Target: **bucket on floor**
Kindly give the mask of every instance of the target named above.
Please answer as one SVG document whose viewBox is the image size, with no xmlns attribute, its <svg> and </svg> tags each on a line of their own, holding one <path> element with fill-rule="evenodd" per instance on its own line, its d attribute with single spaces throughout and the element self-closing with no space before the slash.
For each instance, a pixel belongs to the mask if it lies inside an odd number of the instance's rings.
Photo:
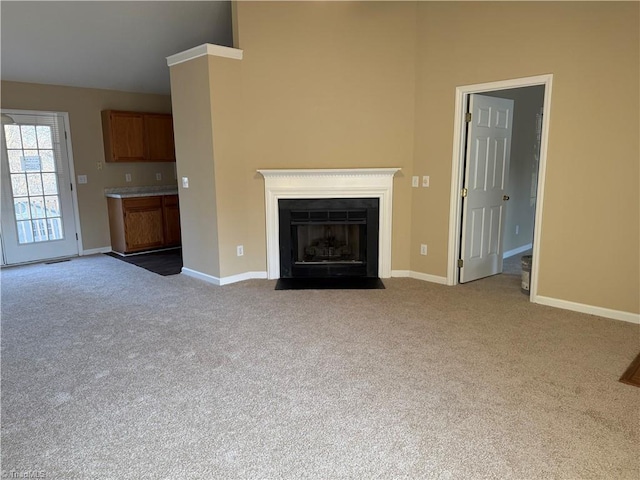
<svg viewBox="0 0 640 480">
<path fill-rule="evenodd" d="M 521 291 L 529 296 L 530 290 L 530 279 L 532 260 L 532 255 L 524 255 L 521 259 L 522 270 L 521 285 Z"/>
</svg>

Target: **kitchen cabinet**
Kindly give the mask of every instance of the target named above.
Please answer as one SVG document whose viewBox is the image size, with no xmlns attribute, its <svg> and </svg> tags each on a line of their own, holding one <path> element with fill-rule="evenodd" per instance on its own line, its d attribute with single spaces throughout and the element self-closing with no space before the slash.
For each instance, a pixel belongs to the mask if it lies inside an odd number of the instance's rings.
<svg viewBox="0 0 640 480">
<path fill-rule="evenodd" d="M 165 247 L 178 246 L 181 244 L 181 233 L 178 195 L 165 195 L 163 199 L 164 231 L 165 235 Z"/>
<path fill-rule="evenodd" d="M 107 197 L 112 250 L 123 254 L 179 246 L 181 242 L 180 231 L 178 196 L 174 195 L 151 196 L 120 198 Z"/>
<path fill-rule="evenodd" d="M 173 126 L 172 116 L 164 114 L 144 114 L 144 122 L 146 149 L 146 159 L 149 161 L 175 161 L 175 152 Z"/>
<path fill-rule="evenodd" d="M 175 153 L 172 115 L 121 111 L 107 110 L 102 112 L 103 137 L 105 153 L 105 162 L 154 162 L 175 161 Z"/>
</svg>

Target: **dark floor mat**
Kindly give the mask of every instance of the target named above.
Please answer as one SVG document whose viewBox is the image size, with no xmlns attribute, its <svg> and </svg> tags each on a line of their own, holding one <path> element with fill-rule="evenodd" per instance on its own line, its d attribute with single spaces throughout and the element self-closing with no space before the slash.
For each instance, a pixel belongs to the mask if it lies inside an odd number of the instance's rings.
<svg viewBox="0 0 640 480">
<path fill-rule="evenodd" d="M 180 273 L 183 265 L 181 249 L 174 249 L 127 256 L 124 256 L 111 252 L 105 254 L 109 256 L 140 267 L 163 276 L 175 275 Z"/>
<path fill-rule="evenodd" d="M 360 277 L 339 277 L 337 278 L 280 278 L 277 283 L 275 289 L 278 290 L 292 290 L 315 289 L 384 289 L 385 287 L 380 278 Z"/>
</svg>

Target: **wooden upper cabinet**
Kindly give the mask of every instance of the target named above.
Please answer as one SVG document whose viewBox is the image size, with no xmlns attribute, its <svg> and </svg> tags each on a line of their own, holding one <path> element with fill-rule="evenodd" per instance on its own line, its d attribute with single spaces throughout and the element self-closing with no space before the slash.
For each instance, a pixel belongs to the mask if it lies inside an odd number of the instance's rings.
<svg viewBox="0 0 640 480">
<path fill-rule="evenodd" d="M 102 111 L 103 135 L 105 150 L 105 160 L 115 162 L 119 161 L 123 162 L 144 161 L 145 157 L 144 132 L 144 118 L 142 114 L 130 112 Z"/>
<path fill-rule="evenodd" d="M 156 114 L 107 110 L 102 112 L 103 135 L 105 152 L 105 162 L 148 162 L 175 161 L 175 156 L 172 117 L 170 114 Z"/>
<path fill-rule="evenodd" d="M 145 114 L 144 118 L 146 147 L 147 149 L 146 154 L 148 161 L 175 161 L 174 138 L 172 116 L 161 114 Z"/>
</svg>

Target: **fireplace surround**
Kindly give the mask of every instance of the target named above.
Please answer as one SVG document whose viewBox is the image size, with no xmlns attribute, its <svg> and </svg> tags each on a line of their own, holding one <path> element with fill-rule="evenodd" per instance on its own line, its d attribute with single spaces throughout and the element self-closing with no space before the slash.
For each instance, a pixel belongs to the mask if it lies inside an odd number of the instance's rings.
<svg viewBox="0 0 640 480">
<path fill-rule="evenodd" d="M 280 245 L 280 223 L 279 200 L 285 199 L 378 199 L 378 247 L 377 276 L 388 279 L 391 275 L 392 202 L 393 194 L 393 177 L 400 168 L 389 168 L 337 169 L 262 169 L 257 171 L 265 178 L 265 197 L 267 264 L 267 278 L 272 279 L 281 278 Z"/>
</svg>

